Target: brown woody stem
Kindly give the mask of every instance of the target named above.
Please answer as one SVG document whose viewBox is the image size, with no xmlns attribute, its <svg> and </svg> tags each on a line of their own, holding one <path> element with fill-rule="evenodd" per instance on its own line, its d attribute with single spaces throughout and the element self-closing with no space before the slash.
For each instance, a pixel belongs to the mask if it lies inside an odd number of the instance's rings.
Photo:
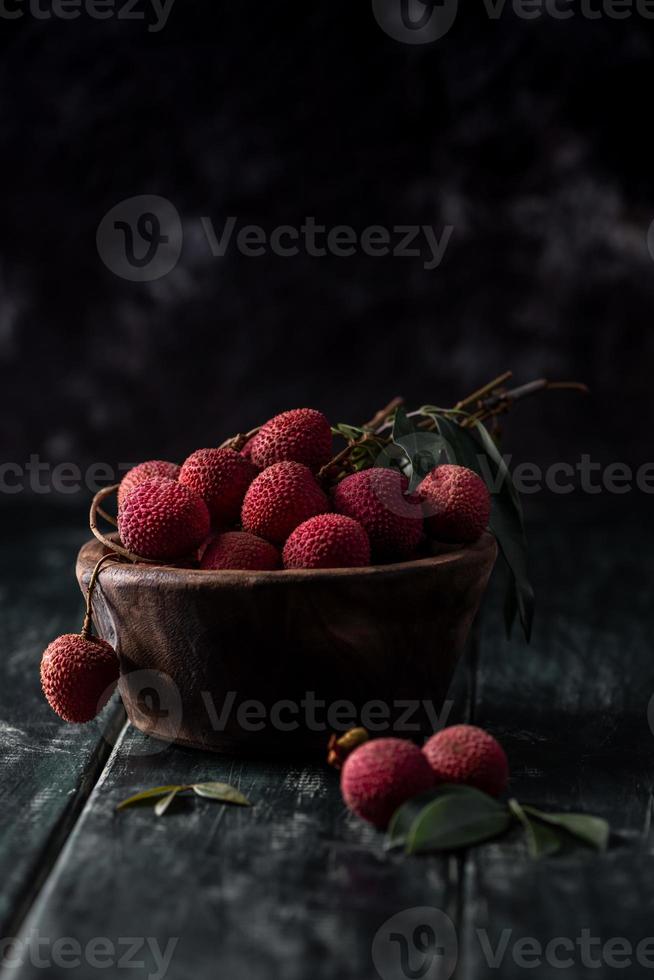
<svg viewBox="0 0 654 980">
<path fill-rule="evenodd" d="M 92 598 L 94 589 L 101 569 L 104 564 L 110 560 L 117 560 L 118 556 L 113 553 L 102 555 L 95 566 L 87 590 L 85 615 L 82 627 L 81 634 L 84 639 L 90 639 L 92 631 Z"/>
<path fill-rule="evenodd" d="M 512 372 L 506 371 L 460 401 L 451 409 L 443 410 L 443 414 L 463 416 L 457 422 L 463 427 L 473 427 L 476 423 L 491 418 L 495 420 L 499 415 L 508 411 L 515 402 L 523 398 L 544 390 L 573 390 L 588 394 L 588 387 L 581 382 L 552 382 L 546 379 L 538 379 L 515 388 L 507 390 L 501 386 L 512 377 Z M 392 424 L 389 417 L 396 408 L 404 402 L 398 396 L 377 413 L 363 428 L 371 430 L 360 439 L 350 443 L 319 471 L 319 477 L 324 479 L 348 469 L 349 458 L 354 449 L 373 439 L 381 445 L 387 444 L 390 440 L 390 436 L 385 435 L 385 430 L 390 429 Z M 437 424 L 434 418 L 428 416 L 418 423 L 418 428 L 435 429 Z M 421 411 L 408 412 L 408 418 L 417 418 L 423 416 Z"/>
</svg>

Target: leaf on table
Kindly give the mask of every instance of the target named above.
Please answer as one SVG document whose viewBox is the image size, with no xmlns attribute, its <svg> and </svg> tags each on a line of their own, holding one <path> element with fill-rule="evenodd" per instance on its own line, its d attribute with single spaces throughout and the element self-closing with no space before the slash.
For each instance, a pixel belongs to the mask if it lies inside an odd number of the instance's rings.
<svg viewBox="0 0 654 980">
<path fill-rule="evenodd" d="M 563 843 L 559 834 L 551 828 L 536 820 L 532 820 L 517 800 L 511 799 L 508 804 L 511 811 L 516 817 L 524 829 L 527 840 L 528 849 L 531 857 L 535 859 L 551 855 L 560 850 Z"/>
<path fill-rule="evenodd" d="M 407 801 L 398 808 L 393 815 L 387 829 L 387 848 L 393 848 L 405 845 L 409 831 L 416 818 L 426 805 L 442 795 L 438 789 L 431 789 Z"/>
<path fill-rule="evenodd" d="M 538 820 L 561 829 L 584 843 L 601 851 L 607 850 L 610 834 L 610 828 L 608 822 L 602 818 L 579 813 L 548 813 L 524 804 L 524 811 Z"/>
<path fill-rule="evenodd" d="M 252 802 L 238 790 L 229 784 L 217 782 L 202 782 L 204 783 L 193 784 L 192 789 L 198 796 L 215 800 L 220 802 L 233 804 L 243 806 L 252 806 Z"/>
<path fill-rule="evenodd" d="M 174 791 L 177 793 L 186 788 L 182 785 L 167 785 L 153 788 L 142 791 L 124 800 L 117 805 L 116 809 L 121 810 L 131 806 L 143 803 L 151 803 L 155 798 L 165 796 Z"/>
<path fill-rule="evenodd" d="M 181 787 L 172 790 L 169 794 L 164 797 L 159 799 L 155 806 L 155 815 L 158 817 L 163 816 L 177 795 L 181 788 Z"/>
<path fill-rule="evenodd" d="M 505 832 L 511 824 L 511 817 L 507 807 L 488 795 L 469 787 L 461 788 L 455 791 L 443 792 L 440 797 L 427 804 L 415 818 L 407 836 L 406 853 L 413 854 L 444 850 L 454 850 L 494 838 Z"/>
<path fill-rule="evenodd" d="M 408 800 L 396 810 L 387 828 L 387 848 L 392 848 L 405 845 L 409 833 L 414 822 L 428 804 L 446 795 L 460 794 L 464 796 L 472 797 L 481 792 L 474 788 L 459 784 L 440 784 L 439 786 L 426 791 Z"/>
</svg>

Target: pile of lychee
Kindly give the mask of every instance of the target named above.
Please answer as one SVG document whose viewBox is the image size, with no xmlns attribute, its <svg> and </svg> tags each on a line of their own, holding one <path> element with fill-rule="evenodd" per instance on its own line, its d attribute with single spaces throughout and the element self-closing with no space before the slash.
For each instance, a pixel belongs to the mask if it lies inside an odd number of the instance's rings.
<svg viewBox="0 0 654 980">
<path fill-rule="evenodd" d="M 332 486 L 320 475 L 333 456 L 331 425 L 318 410 L 304 408 L 281 413 L 264 424 L 239 451 L 228 446 L 196 450 L 180 465 L 160 460 L 143 462 L 125 474 L 118 491 L 118 532 L 123 546 L 133 555 L 151 561 L 197 563 L 204 570 L 328 569 L 362 567 L 375 563 L 396 562 L 420 557 L 427 540 L 463 543 L 475 541 L 489 524 L 490 496 L 483 479 L 465 467 L 444 464 L 433 468 L 410 494 L 408 477 L 398 468 L 374 467 L 351 473 Z"/>
<path fill-rule="evenodd" d="M 379 466 L 350 473 L 334 484 L 322 474 L 332 459 L 332 427 L 322 412 L 306 408 L 285 412 L 269 420 L 239 449 L 229 445 L 195 450 L 182 465 L 160 460 L 142 462 L 128 471 L 119 485 L 117 524 L 121 545 L 133 560 L 169 563 L 211 571 L 232 570 L 262 571 L 353 568 L 379 563 L 406 561 L 428 553 L 428 539 L 459 543 L 474 542 L 486 528 L 490 513 L 490 495 L 483 480 L 468 468 L 454 465 L 438 465 L 423 478 L 414 493 L 409 493 L 409 479 L 400 469 Z M 112 646 L 91 635 L 88 623 L 82 633 L 60 637 L 48 646 L 41 661 L 41 683 L 48 702 L 61 718 L 76 723 L 90 721 L 107 701 L 119 676 L 118 661 Z"/>
<path fill-rule="evenodd" d="M 431 736 L 422 748 L 408 740 L 389 737 L 363 742 L 345 757 L 341 775 L 341 791 L 346 804 L 356 815 L 382 829 L 386 828 L 394 813 L 407 801 L 441 785 L 460 785 L 471 786 L 493 797 L 500 796 L 507 787 L 509 775 L 508 761 L 502 746 L 490 733 L 476 726 L 459 724 L 444 729 Z"/>
</svg>

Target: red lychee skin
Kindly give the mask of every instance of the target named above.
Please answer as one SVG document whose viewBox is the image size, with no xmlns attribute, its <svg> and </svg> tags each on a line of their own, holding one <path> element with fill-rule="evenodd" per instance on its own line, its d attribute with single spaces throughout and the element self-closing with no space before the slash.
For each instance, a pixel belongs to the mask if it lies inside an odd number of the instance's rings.
<svg viewBox="0 0 654 980">
<path fill-rule="evenodd" d="M 180 465 L 171 462 L 160 460 L 152 460 L 141 463 L 127 471 L 119 485 L 118 494 L 118 506 L 121 507 L 128 494 L 141 483 L 154 478 L 159 478 L 177 480 L 180 472 Z"/>
<path fill-rule="evenodd" d="M 297 527 L 287 539 L 283 552 L 283 561 L 285 569 L 294 569 L 363 567 L 369 565 L 371 560 L 371 551 L 368 537 L 362 526 L 356 521 L 343 515 L 335 514 L 323 514 L 311 518 Z"/>
<path fill-rule="evenodd" d="M 478 475 L 468 468 L 452 464 L 445 464 L 435 468 L 426 476 L 417 489 L 417 495 L 423 502 L 426 517 L 425 521 L 427 530 L 430 536 L 440 541 L 470 543 L 476 541 L 488 526 L 491 509 L 491 498 L 487 486 Z"/>
<path fill-rule="evenodd" d="M 506 788 L 509 776 L 509 766 L 505 752 L 496 739 L 484 730 L 475 726 L 462 724 L 446 728 L 432 736 L 423 747 L 423 752 L 432 767 L 437 783 L 452 783 L 472 786 L 492 796 L 500 796 Z"/>
<path fill-rule="evenodd" d="M 125 548 L 143 558 L 152 560 L 173 561 L 191 556 L 208 536 L 210 529 L 210 517 L 208 509 L 202 498 L 188 487 L 171 480 L 153 479 L 140 484 L 128 494 L 118 514 L 118 529 L 120 538 Z"/>
<path fill-rule="evenodd" d="M 44 651 L 41 662 L 41 684 L 46 698 L 51 707 L 65 722 L 84 723 L 94 718 L 109 700 L 119 676 L 119 663 L 114 649 L 105 641 L 97 637 L 84 638 L 81 634 L 67 634 L 57 638 Z"/>
<path fill-rule="evenodd" d="M 269 420 L 247 444 L 250 457 L 257 466 L 265 468 L 282 461 L 294 461 L 303 464 L 315 472 L 328 462 L 332 455 L 332 435 L 330 423 L 320 411 L 304 408 L 285 412 Z"/>
<path fill-rule="evenodd" d="M 382 829 L 386 827 L 394 813 L 404 802 L 431 788 L 435 781 L 433 772 L 423 752 L 410 741 L 394 738 L 381 738 L 362 744 L 346 758 L 341 775 L 341 789 L 344 800 L 349 809 L 365 820 Z"/>
<path fill-rule="evenodd" d="M 241 514 L 243 529 L 278 544 L 283 543 L 297 526 L 312 517 L 330 510 L 329 501 L 307 467 L 296 462 L 284 461 L 273 465 L 264 470 L 251 484 L 245 496 Z"/>
<path fill-rule="evenodd" d="M 209 509 L 213 524 L 217 528 L 228 526 L 238 520 L 243 500 L 248 487 L 258 472 L 257 468 L 241 454 L 230 448 L 211 448 L 198 450 L 191 454 L 183 464 L 178 479 L 180 484 L 187 486 L 204 499 Z"/>
<path fill-rule="evenodd" d="M 255 437 L 253 437 L 247 440 L 247 441 L 240 451 L 240 454 L 245 458 L 251 462 L 252 460 L 252 445 Z M 257 466 L 257 472 L 259 469 Z"/>
<path fill-rule="evenodd" d="M 416 552 L 423 532 L 422 508 L 413 496 L 407 496 L 408 479 L 397 470 L 389 468 L 372 468 L 348 476 L 333 489 L 334 510 L 358 521 L 368 534 L 373 556 L 378 560 L 396 561 L 409 558 Z"/>
<path fill-rule="evenodd" d="M 212 539 L 203 553 L 201 568 L 205 570 L 275 570 L 280 567 L 281 561 L 278 549 L 268 541 L 247 532 L 234 531 L 221 534 Z"/>
</svg>

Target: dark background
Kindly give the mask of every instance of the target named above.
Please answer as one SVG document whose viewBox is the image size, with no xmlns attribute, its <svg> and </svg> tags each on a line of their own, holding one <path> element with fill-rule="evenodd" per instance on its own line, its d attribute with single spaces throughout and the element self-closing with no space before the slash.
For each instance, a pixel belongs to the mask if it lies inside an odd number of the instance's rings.
<svg viewBox="0 0 654 980">
<path fill-rule="evenodd" d="M 3 459 L 24 464 L 33 452 L 50 463 L 177 458 L 293 406 L 322 408 L 333 421 L 362 422 L 393 395 L 448 405 L 503 370 L 512 369 L 517 384 L 539 376 L 582 379 L 592 386 L 591 397 L 552 393 L 519 406 L 507 428 L 505 447 L 519 459 L 576 461 L 583 451 L 600 460 L 637 464 L 647 457 L 650 442 L 654 265 L 646 244 L 654 209 L 651 109 L 654 23 L 634 14 L 628 19 L 521 20 L 508 9 L 493 23 L 480 2 L 465 5 L 448 35 L 433 44 L 408 46 L 385 35 L 367 2 L 254 3 L 178 0 L 163 32 L 149 33 L 144 22 L 22 19 L 1 24 L 0 126 L 3 138 L 0 239 L 0 428 Z M 271 230 L 312 216 L 325 225 L 422 224 L 455 226 L 443 264 L 429 272 L 418 258 L 243 257 L 234 249 L 215 259 L 197 231 L 201 214 L 221 226 L 229 214 Z M 102 216 L 118 202 L 139 194 L 159 194 L 171 200 L 184 220 L 185 248 L 174 272 L 152 283 L 131 283 L 114 276 L 99 258 L 95 235 Z"/>
</svg>

